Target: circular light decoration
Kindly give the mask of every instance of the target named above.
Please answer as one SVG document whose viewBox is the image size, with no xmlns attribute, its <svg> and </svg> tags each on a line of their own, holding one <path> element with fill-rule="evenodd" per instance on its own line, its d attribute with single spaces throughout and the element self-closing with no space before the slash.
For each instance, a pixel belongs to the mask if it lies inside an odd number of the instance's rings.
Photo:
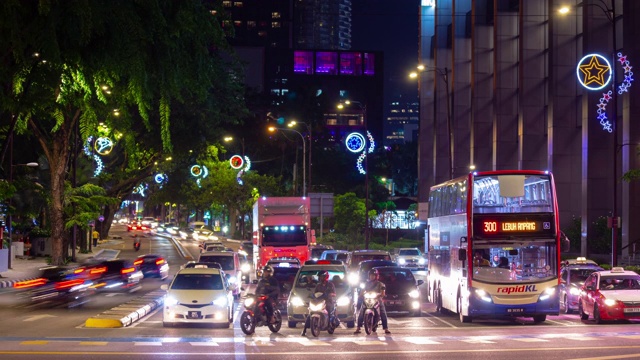
<svg viewBox="0 0 640 360">
<path fill-rule="evenodd" d="M 230 166 L 234 169 L 239 169 L 243 167 L 244 166 L 244 162 L 243 158 L 239 155 L 235 155 L 231 157 L 229 161 L 230 162 Z"/>
<path fill-rule="evenodd" d="M 348 150 L 354 153 L 356 153 L 362 151 L 365 147 L 366 141 L 363 135 L 359 133 L 356 132 L 348 134 L 346 139 L 345 142 L 346 145 Z"/>
<path fill-rule="evenodd" d="M 606 113 L 606 109 L 609 102 L 614 97 L 613 91 L 611 90 L 605 92 L 599 100 L 597 112 L 597 118 L 605 131 L 612 133 L 613 131 L 613 124 L 608 119 Z M 618 60 L 623 68 L 624 70 L 624 80 L 618 87 L 617 91 L 620 95 L 629 90 L 633 77 L 632 67 L 627 59 L 627 56 L 621 53 L 617 53 Z"/>
<path fill-rule="evenodd" d="M 167 182 L 168 182 L 168 177 L 166 174 L 162 173 L 157 173 L 154 177 L 154 181 L 158 184 L 160 184 L 160 188 L 162 188 L 162 185 Z"/>
<path fill-rule="evenodd" d="M 360 153 L 357 160 L 356 165 L 357 170 L 362 174 L 367 174 L 363 166 L 363 163 L 366 159 L 368 153 L 373 153 L 375 146 L 375 142 L 373 136 L 368 130 L 366 133 L 366 137 L 359 133 L 355 132 L 348 135 L 345 141 L 348 150 L 354 153 Z"/>
<path fill-rule="evenodd" d="M 194 165 L 190 168 L 190 172 L 192 176 L 196 178 L 196 182 L 199 188 L 201 186 L 200 184 L 201 180 L 207 177 L 209 173 L 208 169 L 206 166 L 202 165 Z"/>
<path fill-rule="evenodd" d="M 242 177 L 244 174 L 244 170 L 240 170 L 237 174 L 236 178 L 237 182 L 241 187 L 242 185 L 243 187 L 244 183 L 242 179 Z"/>
<path fill-rule="evenodd" d="M 245 164 L 245 166 L 243 170 L 245 172 L 249 171 L 251 167 L 251 162 L 248 156 L 244 156 Z"/>
<path fill-rule="evenodd" d="M 111 139 L 106 137 L 98 137 L 94 143 L 94 148 L 97 153 L 102 156 L 105 156 L 109 154 L 112 150 L 114 145 Z"/>
<path fill-rule="evenodd" d="M 585 56 L 578 62 L 578 66 L 576 68 L 576 72 L 578 80 L 582 86 L 589 90 L 599 90 L 607 86 L 611 80 L 613 70 L 608 60 L 604 56 L 597 54 L 590 54 Z"/>
</svg>

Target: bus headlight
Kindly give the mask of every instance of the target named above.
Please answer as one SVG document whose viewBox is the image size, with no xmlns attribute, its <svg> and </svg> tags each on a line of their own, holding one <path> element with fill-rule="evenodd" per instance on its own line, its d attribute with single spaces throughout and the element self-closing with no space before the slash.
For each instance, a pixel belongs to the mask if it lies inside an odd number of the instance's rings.
<svg viewBox="0 0 640 360">
<path fill-rule="evenodd" d="M 491 296 L 485 291 L 481 289 L 474 289 L 474 292 L 477 297 L 481 300 L 487 302 L 492 302 Z"/>
<path fill-rule="evenodd" d="M 555 287 L 551 287 L 546 289 L 545 289 L 539 298 L 540 301 L 544 301 L 547 300 L 554 295 L 555 291 Z"/>
<path fill-rule="evenodd" d="M 350 301 L 349 297 L 345 296 L 341 296 L 337 301 L 337 306 L 345 306 L 349 305 Z"/>
</svg>

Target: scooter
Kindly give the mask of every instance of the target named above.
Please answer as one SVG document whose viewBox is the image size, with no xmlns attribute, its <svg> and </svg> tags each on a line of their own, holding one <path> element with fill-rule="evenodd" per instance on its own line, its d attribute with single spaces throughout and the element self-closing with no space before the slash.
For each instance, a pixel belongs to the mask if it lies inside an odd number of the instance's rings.
<svg viewBox="0 0 640 360">
<path fill-rule="evenodd" d="M 140 248 L 141 244 L 140 239 L 136 238 L 134 241 L 133 245 L 136 252 L 140 250 Z"/>
<path fill-rule="evenodd" d="M 329 334 L 333 334 L 336 327 L 336 325 L 329 313 L 326 307 L 326 300 L 322 298 L 323 294 L 322 292 L 317 292 L 309 297 L 311 298 L 308 306 L 309 316 L 310 317 L 309 326 L 314 337 L 318 337 L 320 332 L 321 331 L 326 330 Z"/>
<path fill-rule="evenodd" d="M 376 332 L 378 324 L 380 320 L 380 295 L 376 292 L 365 292 L 364 297 L 363 306 L 365 306 L 364 317 L 364 326 L 366 334 L 369 335 L 373 332 Z"/>
<path fill-rule="evenodd" d="M 240 323 L 241 329 L 246 335 L 250 335 L 254 333 L 257 326 L 268 326 L 272 333 L 276 333 L 280 330 L 282 323 L 282 317 L 280 311 L 274 308 L 273 315 L 276 321 L 272 323 L 270 323 L 266 315 L 265 304 L 268 299 L 266 295 L 262 295 L 248 294 L 244 300 L 244 305 L 245 309 L 240 318 Z"/>
</svg>

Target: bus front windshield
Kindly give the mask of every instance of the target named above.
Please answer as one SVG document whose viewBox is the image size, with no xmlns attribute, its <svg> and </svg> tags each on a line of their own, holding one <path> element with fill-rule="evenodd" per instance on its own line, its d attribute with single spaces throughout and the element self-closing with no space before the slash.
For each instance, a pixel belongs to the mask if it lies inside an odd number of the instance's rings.
<svg viewBox="0 0 640 360">
<path fill-rule="evenodd" d="M 283 225 L 281 226 L 267 226 L 262 229 L 263 239 L 263 246 L 283 247 L 302 246 L 307 246 L 307 230 L 306 226 L 294 225 Z"/>
<path fill-rule="evenodd" d="M 554 240 L 544 241 L 525 241 L 517 244 L 493 244 L 489 243 L 477 244 L 473 247 L 472 275 L 474 280 L 491 283 L 518 283 L 523 282 L 527 283 L 554 279 L 558 277 L 556 244 Z"/>
</svg>

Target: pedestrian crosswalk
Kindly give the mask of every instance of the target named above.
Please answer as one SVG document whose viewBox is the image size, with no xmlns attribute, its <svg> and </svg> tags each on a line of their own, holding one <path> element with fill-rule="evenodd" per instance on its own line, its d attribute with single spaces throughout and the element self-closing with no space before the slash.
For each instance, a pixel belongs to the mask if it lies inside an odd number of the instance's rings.
<svg viewBox="0 0 640 360">
<path fill-rule="evenodd" d="M 403 336 L 399 335 L 381 336 L 331 337 L 327 336 L 313 337 L 303 337 L 296 335 L 283 335 L 274 337 L 260 336 L 213 337 L 191 338 L 172 337 L 154 338 L 82 338 L 72 339 L 68 338 L 52 339 L 3 339 L 0 343 L 16 342 L 20 345 L 32 347 L 44 347 L 62 342 L 69 344 L 75 342 L 78 347 L 109 347 L 110 345 L 128 343 L 138 347 L 161 347 L 167 345 L 184 344 L 196 347 L 211 347 L 243 345 L 247 347 L 277 347 L 279 343 L 296 343 L 306 348 L 350 344 L 356 347 L 368 346 L 383 347 L 390 345 L 401 347 L 403 343 L 425 346 L 434 346 L 459 342 L 471 344 L 493 344 L 508 341 L 533 344 L 540 343 L 548 343 L 559 340 L 564 342 L 605 341 L 615 338 L 631 340 L 640 339 L 640 332 L 608 332 L 592 333 L 549 333 L 533 335 L 447 336 Z"/>
</svg>

